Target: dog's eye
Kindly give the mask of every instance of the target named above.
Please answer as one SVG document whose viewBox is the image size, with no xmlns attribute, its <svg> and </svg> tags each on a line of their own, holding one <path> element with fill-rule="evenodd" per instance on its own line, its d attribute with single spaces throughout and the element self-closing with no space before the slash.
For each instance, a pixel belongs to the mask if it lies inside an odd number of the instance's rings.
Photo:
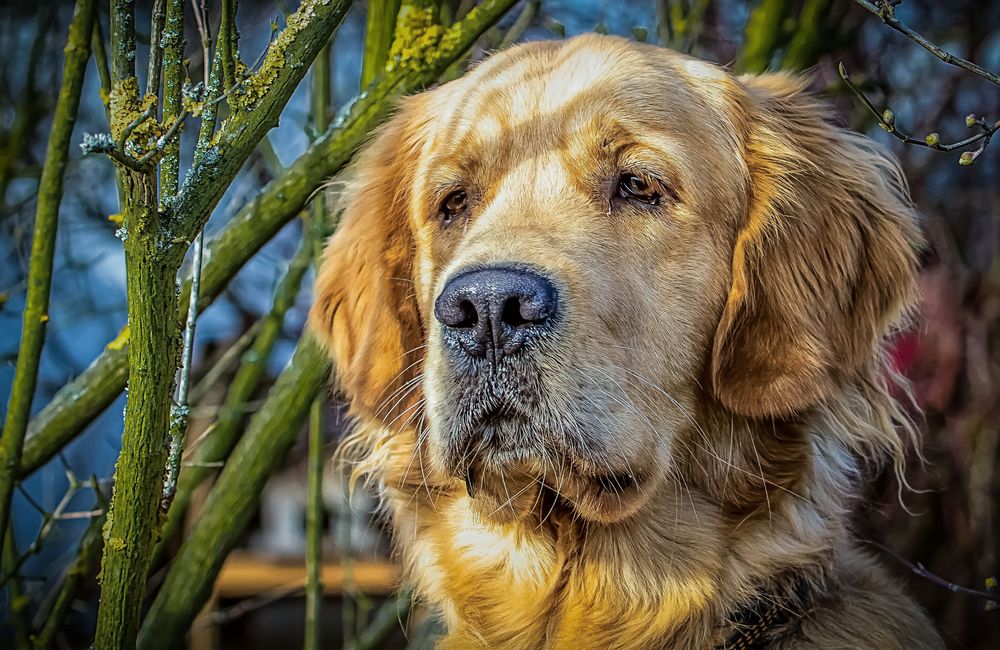
<svg viewBox="0 0 1000 650">
<path fill-rule="evenodd" d="M 463 214 L 466 210 L 468 206 L 468 194 L 463 190 L 456 190 L 448 195 L 443 201 L 439 210 L 439 216 L 443 223 L 448 224 L 455 218 Z"/>
<path fill-rule="evenodd" d="M 616 192 L 619 197 L 624 199 L 637 201 L 651 205 L 658 205 L 661 199 L 661 195 L 650 182 L 639 176 L 633 173 L 625 173 L 620 176 Z"/>
</svg>

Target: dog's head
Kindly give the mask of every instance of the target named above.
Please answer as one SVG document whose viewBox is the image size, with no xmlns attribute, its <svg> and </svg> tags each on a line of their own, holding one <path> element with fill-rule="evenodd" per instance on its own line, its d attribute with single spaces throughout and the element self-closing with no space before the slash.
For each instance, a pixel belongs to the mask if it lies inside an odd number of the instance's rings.
<svg viewBox="0 0 1000 650">
<path fill-rule="evenodd" d="M 331 348 L 340 382 L 359 418 L 391 431 L 417 431 L 410 459 L 441 483 L 467 488 L 491 515 L 502 505 L 530 507 L 543 484 L 586 520 L 615 521 L 637 510 L 670 472 L 685 435 L 697 436 L 706 410 L 719 409 L 746 418 L 779 420 L 801 416 L 854 378 L 870 372 L 883 337 L 911 300 L 919 237 L 899 170 L 865 139 L 830 124 L 826 111 L 790 76 L 734 77 L 723 69 L 670 51 L 610 37 L 586 36 L 559 43 L 531 43 L 495 55 L 463 78 L 407 100 L 361 155 L 344 197 L 347 206 L 318 276 L 310 325 Z"/>
</svg>

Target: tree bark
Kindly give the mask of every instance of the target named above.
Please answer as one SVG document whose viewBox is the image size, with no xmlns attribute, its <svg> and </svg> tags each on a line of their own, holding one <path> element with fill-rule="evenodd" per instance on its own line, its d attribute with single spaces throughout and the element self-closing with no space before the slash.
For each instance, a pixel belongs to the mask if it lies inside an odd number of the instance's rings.
<svg viewBox="0 0 1000 650">
<path fill-rule="evenodd" d="M 107 524 L 101 574 L 102 582 L 95 646 L 98 650 L 134 647 L 151 550 L 155 541 L 169 426 L 171 389 L 177 364 L 177 311 L 176 270 L 171 257 L 164 252 L 163 231 L 157 206 L 156 180 L 152 173 L 121 169 L 125 190 L 125 256 L 130 334 L 129 359 L 129 392 L 121 451 L 116 466 L 115 481 Z"/>
</svg>

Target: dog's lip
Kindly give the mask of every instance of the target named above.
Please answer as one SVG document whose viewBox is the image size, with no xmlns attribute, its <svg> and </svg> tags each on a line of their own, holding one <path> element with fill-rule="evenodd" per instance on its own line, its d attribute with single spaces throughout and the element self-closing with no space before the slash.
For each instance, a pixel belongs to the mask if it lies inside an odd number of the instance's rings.
<svg viewBox="0 0 1000 650">
<path fill-rule="evenodd" d="M 649 476 L 641 472 L 627 471 L 611 468 L 596 468 L 578 459 L 563 463 L 546 457 L 535 449 L 517 448 L 504 450 L 493 450 L 484 456 L 468 458 L 465 463 L 455 468 L 455 477 L 461 481 L 469 498 L 475 499 L 483 488 L 484 482 L 496 477 L 516 473 L 534 476 L 538 484 L 573 504 L 583 500 L 596 500 L 608 503 L 607 507 L 611 508 L 623 498 L 628 498 L 644 491 Z"/>
<path fill-rule="evenodd" d="M 595 475 L 589 479 L 598 489 L 604 492 L 623 494 L 639 488 L 643 479 L 630 472 L 609 472 Z"/>
</svg>

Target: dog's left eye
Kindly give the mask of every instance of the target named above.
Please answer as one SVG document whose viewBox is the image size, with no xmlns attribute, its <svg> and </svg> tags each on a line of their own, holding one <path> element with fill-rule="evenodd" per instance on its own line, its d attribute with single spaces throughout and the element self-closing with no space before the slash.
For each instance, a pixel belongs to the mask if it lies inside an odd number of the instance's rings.
<svg viewBox="0 0 1000 650">
<path fill-rule="evenodd" d="M 464 213 L 468 206 L 468 194 L 463 190 L 457 190 L 448 195 L 441 204 L 439 211 L 439 216 L 443 223 L 447 224 L 457 217 Z"/>
<path fill-rule="evenodd" d="M 616 192 L 619 197 L 624 199 L 637 201 L 651 205 L 658 205 L 661 199 L 661 195 L 656 189 L 653 184 L 635 173 L 625 173 L 620 176 Z"/>
</svg>

